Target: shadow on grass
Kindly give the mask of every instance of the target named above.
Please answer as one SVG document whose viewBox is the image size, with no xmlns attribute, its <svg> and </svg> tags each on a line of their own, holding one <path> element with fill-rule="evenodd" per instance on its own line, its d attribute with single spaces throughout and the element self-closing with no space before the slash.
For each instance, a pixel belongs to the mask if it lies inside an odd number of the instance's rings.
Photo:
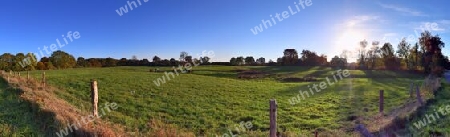
<svg viewBox="0 0 450 137">
<path fill-rule="evenodd" d="M 2 93 L 0 95 L 0 132 L 0 136 L 53 136 L 56 131 L 55 123 L 53 118 L 55 117 L 54 113 L 44 111 L 40 110 L 38 105 L 21 99 L 19 96 L 22 92 L 21 90 L 9 87 L 4 79 L 0 79 L 0 89 Z"/>
</svg>

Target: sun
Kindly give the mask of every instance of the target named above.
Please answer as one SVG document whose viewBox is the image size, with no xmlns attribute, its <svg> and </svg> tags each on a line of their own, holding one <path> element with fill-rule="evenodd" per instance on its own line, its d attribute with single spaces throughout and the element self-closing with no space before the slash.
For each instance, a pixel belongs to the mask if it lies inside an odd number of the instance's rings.
<svg viewBox="0 0 450 137">
<path fill-rule="evenodd" d="M 364 40 L 366 37 L 366 35 L 360 31 L 349 29 L 342 33 L 338 38 L 336 42 L 335 50 L 339 51 L 348 50 L 353 50 L 359 47 L 359 42 Z"/>
</svg>

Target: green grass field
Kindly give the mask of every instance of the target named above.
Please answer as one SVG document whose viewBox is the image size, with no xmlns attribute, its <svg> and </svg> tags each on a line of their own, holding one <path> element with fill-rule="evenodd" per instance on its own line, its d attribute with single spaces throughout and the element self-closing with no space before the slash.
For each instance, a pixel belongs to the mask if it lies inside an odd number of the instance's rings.
<svg viewBox="0 0 450 137">
<path fill-rule="evenodd" d="M 38 109 L 37 106 L 33 106 L 31 103 L 25 102 L 21 99 L 20 100 L 19 94 L 20 90 L 8 87 L 7 83 L 2 78 L 0 81 L 0 136 L 43 136 L 47 135 L 47 131 L 42 131 L 40 127 L 46 124 L 36 118 Z"/>
<path fill-rule="evenodd" d="M 409 83 L 414 82 L 421 82 L 423 76 L 415 75 L 404 72 L 382 71 L 372 71 L 350 70 L 351 78 L 345 78 L 295 105 L 291 105 L 288 100 L 298 95 L 298 90 L 307 91 L 309 85 L 323 81 L 328 77 L 332 79 L 332 73 L 336 70 L 325 67 L 241 67 L 219 66 L 195 66 L 193 74 L 182 74 L 159 86 L 154 85 L 155 80 L 165 75 L 164 73 L 148 72 L 152 67 L 85 68 L 62 70 L 46 71 L 48 83 L 63 90 L 57 93 L 62 99 L 66 100 L 84 111 L 90 111 L 90 79 L 96 79 L 99 83 L 99 104 L 106 102 L 115 102 L 119 104 L 119 109 L 103 118 L 125 126 L 127 131 L 144 133 L 149 131 L 148 122 L 152 119 L 158 119 L 170 124 L 175 124 L 181 129 L 185 129 L 197 135 L 203 134 L 210 135 L 214 134 L 221 135 L 241 122 L 252 122 L 253 126 L 252 131 L 267 132 L 269 127 L 269 118 L 268 107 L 270 99 L 276 99 L 279 107 L 278 114 L 278 122 L 280 130 L 300 134 L 308 134 L 317 129 L 329 131 L 338 130 L 348 131 L 356 124 L 351 120 L 351 116 L 374 116 L 378 111 L 378 100 L 379 90 L 385 90 L 386 113 L 406 102 L 408 97 Z M 249 80 L 237 79 L 237 70 L 257 70 L 269 73 L 269 77 Z M 287 77 L 303 77 L 312 76 L 318 78 L 318 82 L 281 82 L 280 79 Z M 35 78 L 40 78 L 42 72 L 36 71 L 31 73 Z M 170 67 L 157 67 L 163 71 L 170 71 Z"/>
</svg>

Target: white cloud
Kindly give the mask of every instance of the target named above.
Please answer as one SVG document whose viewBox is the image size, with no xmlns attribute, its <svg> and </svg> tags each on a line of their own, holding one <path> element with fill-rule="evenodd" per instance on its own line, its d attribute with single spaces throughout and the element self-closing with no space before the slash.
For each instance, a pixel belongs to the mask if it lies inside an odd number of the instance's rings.
<svg viewBox="0 0 450 137">
<path fill-rule="evenodd" d="M 397 36 L 399 34 L 395 33 L 385 33 L 384 36 L 388 37 Z"/>
<path fill-rule="evenodd" d="M 403 7 L 401 7 L 393 5 L 383 4 L 379 3 L 380 6 L 386 9 L 391 9 L 402 13 L 409 16 L 429 16 L 419 11 L 416 11 L 416 10 Z"/>
<path fill-rule="evenodd" d="M 421 22 L 417 24 L 420 24 L 413 29 L 423 31 L 427 30 L 433 32 L 442 32 L 446 31 L 446 26 L 447 28 L 450 24 L 446 24 L 446 22 L 439 21 L 437 22 Z"/>
<path fill-rule="evenodd" d="M 355 16 L 351 19 L 348 22 L 347 20 L 347 25 L 348 27 L 352 27 L 363 23 L 368 21 L 377 20 L 379 19 L 379 16 L 371 16 L 367 15 L 363 15 L 361 16 Z"/>
</svg>

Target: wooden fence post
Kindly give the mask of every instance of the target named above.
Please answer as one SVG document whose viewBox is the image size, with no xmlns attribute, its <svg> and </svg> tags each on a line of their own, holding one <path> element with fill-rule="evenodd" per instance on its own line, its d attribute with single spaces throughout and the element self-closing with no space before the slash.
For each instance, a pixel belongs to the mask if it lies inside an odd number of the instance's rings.
<svg viewBox="0 0 450 137">
<path fill-rule="evenodd" d="M 91 94 L 93 109 L 93 115 L 96 117 L 98 117 L 98 91 L 97 82 L 96 80 L 92 80 L 91 85 Z"/>
<path fill-rule="evenodd" d="M 45 70 L 42 75 L 42 85 L 45 89 L 46 85 L 46 81 L 45 74 L 46 76 L 45 72 Z"/>
<path fill-rule="evenodd" d="M 422 106 L 423 104 L 423 99 L 422 101 L 420 90 L 418 84 L 416 87 L 416 94 L 418 101 Z"/>
<path fill-rule="evenodd" d="M 27 72 L 27 80 L 31 79 L 30 78 L 30 74 L 28 70 Z"/>
<path fill-rule="evenodd" d="M 277 137 L 277 104 L 275 99 L 271 99 L 273 100 L 270 100 L 270 137 Z"/>
<path fill-rule="evenodd" d="M 379 102 L 380 100 L 379 104 L 380 102 L 379 107 L 379 112 L 382 113 L 384 112 L 384 90 L 380 90 L 379 93 L 380 91 L 379 95 L 380 93 Z"/>
</svg>

